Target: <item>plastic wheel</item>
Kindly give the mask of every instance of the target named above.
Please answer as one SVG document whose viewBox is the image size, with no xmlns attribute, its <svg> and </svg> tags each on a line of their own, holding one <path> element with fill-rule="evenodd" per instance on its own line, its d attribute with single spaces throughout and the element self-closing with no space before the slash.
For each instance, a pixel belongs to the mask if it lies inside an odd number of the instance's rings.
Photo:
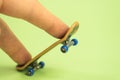
<svg viewBox="0 0 120 80">
<path fill-rule="evenodd" d="M 32 68 L 28 68 L 27 76 L 28 74 L 28 76 L 32 76 L 34 73 L 34 69 Z"/>
<path fill-rule="evenodd" d="M 78 40 L 76 39 L 74 39 L 70 40 L 74 42 L 73 46 L 74 46 L 78 44 Z"/>
<path fill-rule="evenodd" d="M 39 64 L 40 68 L 44 68 L 45 64 L 42 60 L 40 63 L 39 61 Z"/>
<path fill-rule="evenodd" d="M 68 46 L 65 45 L 61 47 L 61 51 L 64 53 L 66 53 L 68 50 Z"/>
</svg>

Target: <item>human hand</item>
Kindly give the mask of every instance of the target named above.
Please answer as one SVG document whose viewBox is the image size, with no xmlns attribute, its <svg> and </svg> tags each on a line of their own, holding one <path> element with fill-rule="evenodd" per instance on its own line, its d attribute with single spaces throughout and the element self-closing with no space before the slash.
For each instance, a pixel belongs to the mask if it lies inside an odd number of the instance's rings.
<svg viewBox="0 0 120 80">
<path fill-rule="evenodd" d="M 0 0 L 0 13 L 10 16 L 18 18 L 23 19 L 31 23 L 44 30 L 48 33 L 57 38 L 62 38 L 65 34 L 68 29 L 67 25 L 65 24 L 58 18 L 51 13 L 38 2 L 38 0 Z M 31 55 L 30 54 L 20 42 L 11 31 L 8 27 L 3 20 L 0 19 L 0 46 L 14 61 L 20 65 L 22 65 L 29 61 L 31 59 Z"/>
</svg>

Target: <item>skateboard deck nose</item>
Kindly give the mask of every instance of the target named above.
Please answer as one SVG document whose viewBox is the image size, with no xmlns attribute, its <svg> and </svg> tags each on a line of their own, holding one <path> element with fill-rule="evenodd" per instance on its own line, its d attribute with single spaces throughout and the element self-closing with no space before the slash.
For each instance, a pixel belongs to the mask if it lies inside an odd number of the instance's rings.
<svg viewBox="0 0 120 80">
<path fill-rule="evenodd" d="M 79 23 L 78 22 L 76 22 L 72 25 L 74 27 L 70 35 L 72 35 L 76 33 L 79 27 Z M 75 27 L 74 26 L 75 26 Z"/>
</svg>

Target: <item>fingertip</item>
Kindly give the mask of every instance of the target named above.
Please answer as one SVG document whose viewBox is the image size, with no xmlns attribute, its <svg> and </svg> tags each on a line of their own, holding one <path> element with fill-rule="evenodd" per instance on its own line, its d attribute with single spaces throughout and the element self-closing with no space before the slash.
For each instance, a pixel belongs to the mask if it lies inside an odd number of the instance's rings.
<svg viewBox="0 0 120 80">
<path fill-rule="evenodd" d="M 54 37 L 59 39 L 63 38 L 67 31 L 68 31 L 69 27 L 64 23 L 58 19 L 57 18 L 55 23 L 53 20 L 54 24 L 53 22 L 54 25 L 53 25 L 49 28 L 45 31 Z"/>
</svg>

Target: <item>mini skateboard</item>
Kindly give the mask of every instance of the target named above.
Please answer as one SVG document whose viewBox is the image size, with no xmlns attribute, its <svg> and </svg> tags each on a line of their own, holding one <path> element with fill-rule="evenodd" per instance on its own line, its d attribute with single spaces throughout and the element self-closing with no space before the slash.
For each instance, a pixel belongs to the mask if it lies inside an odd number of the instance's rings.
<svg viewBox="0 0 120 80">
<path fill-rule="evenodd" d="M 70 28 L 67 32 L 65 36 L 61 39 L 57 41 L 44 50 L 34 57 L 33 58 L 33 59 L 26 63 L 26 64 L 22 66 L 18 66 L 15 68 L 19 71 L 22 71 L 27 69 L 27 73 L 26 74 L 30 76 L 32 76 L 36 70 L 37 70 L 44 67 L 45 65 L 46 64 L 42 61 L 38 63 L 37 61 L 38 59 L 49 51 L 51 50 L 59 44 L 60 44 L 60 43 L 64 45 L 61 47 L 61 51 L 64 53 L 66 53 L 68 50 L 70 46 L 74 46 L 78 44 L 78 43 L 77 39 L 71 39 L 73 40 L 70 39 L 73 34 L 77 31 L 79 27 L 79 23 L 78 22 L 74 22 Z"/>
</svg>

